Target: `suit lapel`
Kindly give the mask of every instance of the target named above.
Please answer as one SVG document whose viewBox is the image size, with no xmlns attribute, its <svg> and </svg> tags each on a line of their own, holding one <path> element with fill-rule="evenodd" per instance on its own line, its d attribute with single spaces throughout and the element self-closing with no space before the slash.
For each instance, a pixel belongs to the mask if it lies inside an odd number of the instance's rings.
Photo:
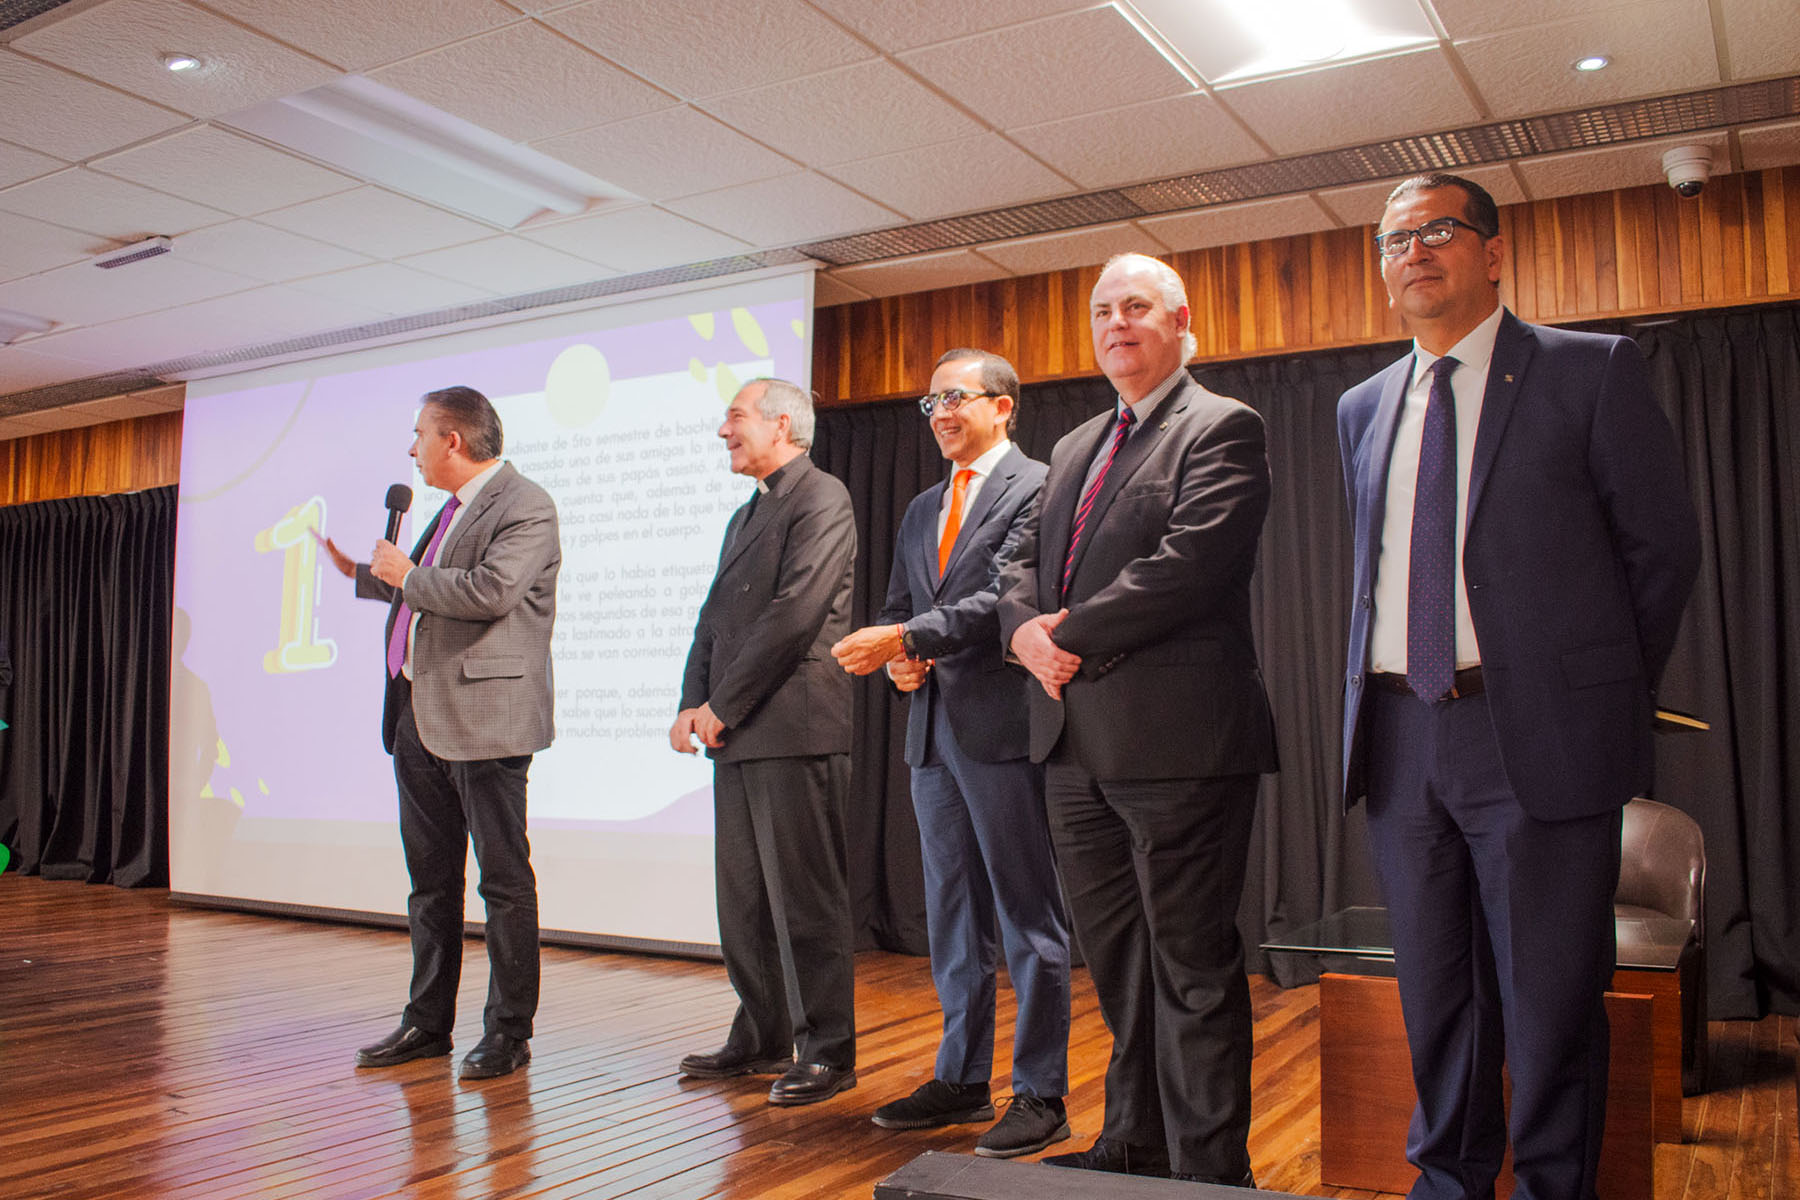
<svg viewBox="0 0 1800 1200">
<path fill-rule="evenodd" d="M 1507 425 L 1514 409 L 1519 387 L 1535 348 L 1535 338 L 1528 327 L 1507 311 L 1497 332 L 1476 433 L 1466 509 L 1465 529 L 1472 527 L 1475 516 Z"/>
<path fill-rule="evenodd" d="M 774 522 L 776 516 L 791 498 L 801 472 L 811 468 L 803 455 L 791 462 L 776 485 L 758 499 L 755 508 L 726 549 L 721 560 L 718 573 L 722 575 Z"/>
<path fill-rule="evenodd" d="M 1363 527 L 1369 532 L 1361 549 L 1368 557 L 1363 578 L 1373 579 L 1374 555 L 1379 547 L 1385 515 L 1388 476 L 1404 398 L 1412 376 L 1415 356 L 1411 353 L 1391 367 L 1383 384 L 1377 408 L 1364 442 L 1365 464 L 1359 479 L 1359 508 L 1368 515 Z"/>
<path fill-rule="evenodd" d="M 1059 591 L 1063 564 L 1068 552 L 1074 517 L 1089 465 L 1098 451 L 1102 439 L 1109 437 L 1117 414 L 1117 399 L 1112 406 L 1066 436 L 1076 448 L 1068 471 L 1047 481 L 1040 499 L 1038 559 L 1041 585 L 1047 588 L 1046 602 L 1055 599 Z"/>
<path fill-rule="evenodd" d="M 503 463 L 496 472 L 481 489 L 475 498 L 464 510 L 461 517 L 439 547 L 435 561 L 441 562 L 446 559 L 455 545 L 459 543 L 464 534 L 473 527 L 476 520 L 503 498 L 516 471 L 509 463 Z"/>
</svg>

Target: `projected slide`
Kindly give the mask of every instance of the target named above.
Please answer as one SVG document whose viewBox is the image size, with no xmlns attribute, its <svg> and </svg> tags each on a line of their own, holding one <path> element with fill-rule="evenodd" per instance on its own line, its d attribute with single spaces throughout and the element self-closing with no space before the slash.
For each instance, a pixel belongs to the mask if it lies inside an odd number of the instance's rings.
<svg viewBox="0 0 1800 1200">
<path fill-rule="evenodd" d="M 530 827 L 545 928 L 659 942 L 713 944 L 710 763 L 668 749 L 684 656 L 730 514 L 750 496 L 752 482 L 731 474 L 717 427 L 741 380 L 769 374 L 806 382 L 810 359 L 810 276 L 803 272 L 191 384 L 185 418 L 177 549 L 171 778 L 172 886 L 183 893 L 361 912 L 404 913 L 407 883 L 398 840 L 391 761 L 380 746 L 385 605 L 357 598 L 317 545 L 315 530 L 362 561 L 384 528 L 388 484 L 407 481 L 416 495 L 397 541 L 408 550 L 448 496 L 426 487 L 407 456 L 421 393 L 452 384 L 472 385 L 492 399 L 505 427 L 505 457 L 557 499 L 563 551 L 553 652 L 558 740 L 531 766 Z M 481 916 L 471 888 L 469 916 Z"/>
</svg>

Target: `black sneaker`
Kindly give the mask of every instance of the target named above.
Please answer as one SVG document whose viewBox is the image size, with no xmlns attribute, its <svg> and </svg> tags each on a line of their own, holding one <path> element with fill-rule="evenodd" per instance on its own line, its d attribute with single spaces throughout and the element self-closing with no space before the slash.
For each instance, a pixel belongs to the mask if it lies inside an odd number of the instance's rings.
<svg viewBox="0 0 1800 1200">
<path fill-rule="evenodd" d="M 1170 1173 L 1170 1162 L 1166 1149 L 1139 1146 L 1102 1136 L 1087 1150 L 1048 1156 L 1039 1161 L 1045 1165 L 1131 1175 L 1167 1178 Z"/>
<path fill-rule="evenodd" d="M 933 1078 L 905 1098 L 880 1106 L 872 1115 L 873 1122 L 883 1128 L 904 1130 L 928 1128 L 991 1120 L 995 1114 L 987 1084 L 952 1084 Z"/>
<path fill-rule="evenodd" d="M 1007 1103 L 1006 1111 L 999 1121 L 981 1136 L 975 1148 L 975 1155 L 992 1158 L 1009 1158 L 1036 1152 L 1071 1136 L 1064 1103 L 1061 1098 L 1043 1098 L 1027 1095 L 1015 1095 Z"/>
</svg>

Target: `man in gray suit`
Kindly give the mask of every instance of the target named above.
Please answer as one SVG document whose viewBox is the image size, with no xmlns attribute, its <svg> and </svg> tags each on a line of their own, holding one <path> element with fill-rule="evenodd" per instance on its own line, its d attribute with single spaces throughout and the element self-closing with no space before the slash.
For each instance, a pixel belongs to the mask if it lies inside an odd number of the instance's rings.
<svg viewBox="0 0 1800 1200">
<path fill-rule="evenodd" d="M 1054 448 L 1038 511 L 1001 578 L 1000 635 L 1041 685 L 1030 689 L 1031 757 L 1045 762 L 1049 823 L 1077 931 L 1114 1044 L 1107 1075 L 1104 1132 L 1089 1150 L 1044 1159 L 1054 1165 L 1246 1186 L 1252 1182 L 1247 1148 L 1252 1023 L 1243 949 L 1236 925 L 1260 773 L 1276 769 L 1274 732 L 1252 636 L 1248 588 L 1271 491 L 1261 419 L 1251 408 L 1199 386 L 1183 367 L 1194 351 L 1184 286 L 1167 264 L 1139 255 L 1121 255 L 1106 265 L 1089 299 L 1095 359 L 1118 393 L 1116 405 L 1063 437 Z"/>
<path fill-rule="evenodd" d="M 356 564 L 329 542 L 325 545 L 339 571 L 355 578 L 357 595 L 390 602 L 383 740 L 394 761 L 399 797 L 401 839 L 413 887 L 408 906 L 414 962 L 410 999 L 397 1030 L 356 1054 L 358 1067 L 384 1067 L 449 1052 L 461 963 L 465 849 L 472 839 L 481 874 L 478 890 L 485 902 L 490 981 L 482 1039 L 460 1066 L 463 1080 L 506 1075 L 527 1061 L 539 986 L 537 899 L 527 837 L 527 775 L 532 755 L 550 745 L 554 732 L 550 647 L 561 556 L 556 507 L 547 493 L 500 459 L 503 429 L 491 403 L 474 389 L 453 386 L 424 396 L 411 452 L 427 485 L 453 493 L 408 555 L 386 539 L 375 545 L 369 564 Z"/>
<path fill-rule="evenodd" d="M 681 1072 L 704 1079 L 779 1073 L 768 1098 L 775 1105 L 821 1102 L 856 1084 L 852 941 L 845 829 L 852 700 L 850 680 L 830 659 L 829 648 L 848 632 L 856 538 L 851 502 L 843 485 L 808 459 L 814 421 L 810 397 L 790 382 L 762 378 L 745 384 L 733 399 L 721 428 L 734 472 L 756 479 L 757 491 L 729 522 L 716 576 L 699 614 L 669 742 L 676 751 L 694 754 L 696 738 L 715 763 L 715 856 L 721 950 L 740 1003 L 724 1048 L 683 1058 Z"/>
</svg>

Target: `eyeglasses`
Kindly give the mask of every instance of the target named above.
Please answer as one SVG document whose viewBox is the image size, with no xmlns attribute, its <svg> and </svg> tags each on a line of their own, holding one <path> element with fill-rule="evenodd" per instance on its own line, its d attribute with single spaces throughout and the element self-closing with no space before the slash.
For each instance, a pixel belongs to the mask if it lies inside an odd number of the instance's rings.
<svg viewBox="0 0 1800 1200">
<path fill-rule="evenodd" d="M 1399 257 L 1408 251 L 1412 239 L 1416 237 L 1425 247 L 1434 248 L 1450 243 L 1458 227 L 1468 229 L 1484 238 L 1490 237 L 1471 224 L 1454 217 L 1442 217 L 1426 223 L 1415 229 L 1402 229 L 1376 234 L 1374 238 L 1375 246 L 1384 258 Z"/>
<path fill-rule="evenodd" d="M 973 399 L 998 397 L 999 393 L 979 392 L 969 392 L 959 389 L 950 389 L 942 392 L 928 394 L 920 398 L 919 406 L 923 414 L 929 417 L 940 406 L 945 413 L 953 413 Z"/>
</svg>

